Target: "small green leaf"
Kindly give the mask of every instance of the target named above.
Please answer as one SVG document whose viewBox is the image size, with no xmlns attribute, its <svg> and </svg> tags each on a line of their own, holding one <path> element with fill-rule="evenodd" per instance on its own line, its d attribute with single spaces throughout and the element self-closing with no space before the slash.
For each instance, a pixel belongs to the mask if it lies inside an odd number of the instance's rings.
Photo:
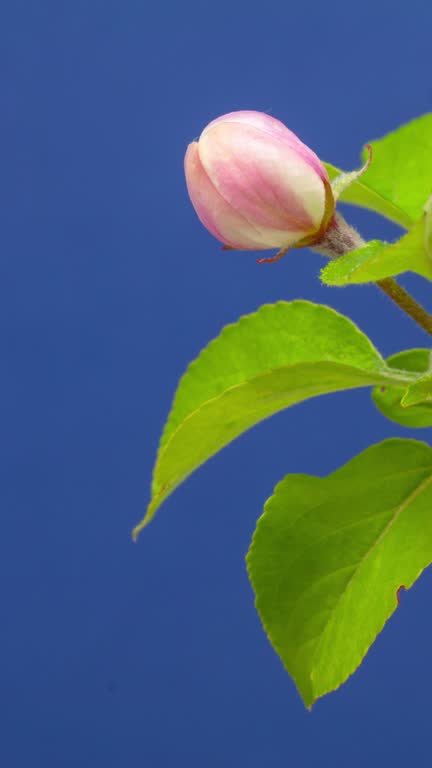
<svg viewBox="0 0 432 768">
<path fill-rule="evenodd" d="M 209 345 L 191 365 L 180 383 L 162 438 L 153 477 L 152 498 L 144 521 L 134 530 L 134 536 L 150 520 L 161 503 L 198 467 L 231 441 L 260 421 L 291 405 L 320 394 L 367 385 L 397 383 L 408 384 L 415 378 L 410 374 L 389 369 L 367 337 L 350 321 L 329 308 L 303 301 L 281 302 L 263 307 L 255 313 L 224 329 L 221 335 Z"/>
<path fill-rule="evenodd" d="M 373 150 L 373 159 L 369 167 L 360 180 L 356 181 L 341 194 L 342 201 L 371 209 L 408 229 L 420 218 L 426 201 L 432 193 L 432 112 L 416 119 L 381 138 L 370 143 Z M 329 164 L 325 164 L 332 181 L 343 172 Z M 362 155 L 364 161 L 368 157 L 365 149 Z"/>
<path fill-rule="evenodd" d="M 249 573 L 256 596 L 256 606 L 270 640 L 296 684 L 306 706 L 310 707 L 316 699 L 337 688 L 355 671 L 386 622 L 398 605 L 398 591 L 403 586 L 408 590 L 432 560 L 432 449 L 424 443 L 408 440 L 390 440 L 369 448 L 336 472 L 324 478 L 290 474 L 277 486 L 258 523 L 247 559 Z"/>
<path fill-rule="evenodd" d="M 432 211 L 429 207 L 422 217 L 412 228 L 409 232 L 393 245 L 379 241 L 371 241 L 364 246 L 328 263 L 321 273 L 321 279 L 325 284 L 335 286 L 343 286 L 347 284 L 373 282 L 408 271 L 415 272 L 431 280 L 432 276 L 432 265 L 430 236 Z"/>
<path fill-rule="evenodd" d="M 397 423 L 410 428 L 432 427 L 432 403 L 422 402 L 427 400 L 427 390 L 431 388 L 430 374 L 425 377 L 421 376 L 411 385 L 407 388 L 393 385 L 382 385 L 373 389 L 372 394 L 373 401 L 379 410 L 389 419 Z M 430 370 L 431 362 L 431 351 L 427 349 L 412 349 L 395 354 L 386 361 L 388 365 L 397 369 L 402 369 L 420 374 L 426 373 Z M 423 403 L 418 405 L 414 403 Z"/>
<path fill-rule="evenodd" d="M 391 246 L 386 243 L 378 240 L 374 240 L 367 243 L 364 247 L 351 251 L 345 255 L 331 261 L 321 270 L 320 277 L 324 284 L 332 286 L 344 286 L 355 280 L 358 273 L 368 269 L 368 265 L 373 265 L 377 257 L 379 258 L 382 253 Z"/>
<path fill-rule="evenodd" d="M 402 399 L 401 404 L 405 408 L 421 404 L 425 405 L 430 404 L 432 409 L 432 373 L 428 372 L 427 374 L 408 387 Z"/>
</svg>

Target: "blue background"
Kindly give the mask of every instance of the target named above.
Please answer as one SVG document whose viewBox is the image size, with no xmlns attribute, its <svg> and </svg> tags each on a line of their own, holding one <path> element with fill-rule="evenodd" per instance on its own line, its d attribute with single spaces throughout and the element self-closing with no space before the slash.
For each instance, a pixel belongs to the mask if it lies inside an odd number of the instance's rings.
<svg viewBox="0 0 432 768">
<path fill-rule="evenodd" d="M 214 116 L 236 109 L 258 109 L 276 115 L 325 158 L 348 169 L 356 167 L 363 142 L 431 109 L 430 46 L 432 6 L 424 0 L 361 2 L 192 0 L 153 3 L 143 0 L 15 0 L 3 3 L 0 12 L 1 143 L 0 182 L 1 528 L 0 551 L 0 764 L 6 768 L 118 768 L 327 766 L 430 765 L 431 607 L 432 574 L 427 572 L 408 594 L 356 674 L 338 692 L 319 702 L 309 715 L 260 627 L 243 560 L 264 500 L 286 472 L 329 473 L 371 443 L 389 436 L 416 434 L 388 422 L 372 407 L 367 390 L 334 395 L 294 407 L 251 431 L 211 461 L 173 495 L 135 546 L 129 532 L 144 512 L 157 442 L 177 381 L 189 360 L 227 323 L 269 301 L 302 297 L 331 305 L 352 317 L 386 355 L 407 347 L 427 345 L 427 337 L 372 287 L 328 290 L 318 282 L 321 257 L 299 250 L 275 265 L 256 266 L 254 254 L 225 254 L 199 223 L 186 196 L 182 166 L 185 147 Z M 395 238 L 398 229 L 369 213 L 350 209 L 349 216 L 366 237 Z M 428 302 L 428 288 L 410 275 L 403 283 Z"/>
</svg>

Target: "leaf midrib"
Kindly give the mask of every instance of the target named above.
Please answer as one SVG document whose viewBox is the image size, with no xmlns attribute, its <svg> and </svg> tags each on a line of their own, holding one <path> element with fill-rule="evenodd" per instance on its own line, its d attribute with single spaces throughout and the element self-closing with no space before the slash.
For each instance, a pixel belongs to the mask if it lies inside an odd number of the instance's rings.
<svg viewBox="0 0 432 768">
<path fill-rule="evenodd" d="M 171 434 L 159 454 L 157 459 L 156 468 L 158 467 L 162 459 L 176 435 L 186 422 L 190 420 L 206 406 L 211 403 L 223 398 L 228 393 L 249 384 L 283 370 L 296 368 L 306 366 L 314 366 L 322 364 L 328 364 L 367 375 L 375 376 L 376 379 L 367 384 L 353 384 L 343 389 L 353 389 L 359 387 L 375 386 L 385 382 L 391 383 L 395 386 L 399 384 L 408 386 L 418 379 L 418 373 L 409 371 L 404 371 L 386 366 L 383 360 L 383 367 L 376 371 L 363 368 L 329 359 L 318 359 L 320 360 L 302 361 L 291 364 L 287 364 L 266 370 L 249 378 L 236 383 L 226 388 L 221 392 L 214 396 L 204 401 L 186 415 L 184 417 Z"/>
<path fill-rule="evenodd" d="M 364 181 L 360 182 L 356 182 L 363 188 L 385 201 L 386 204 L 395 211 L 395 215 L 397 215 L 398 219 L 397 223 L 408 230 L 410 229 L 414 222 L 414 221 L 410 215 L 391 200 L 380 192 L 370 186 Z M 341 202 L 349 202 L 343 200 L 343 192 L 341 198 Z"/>
<path fill-rule="evenodd" d="M 345 586 L 333 608 L 329 613 L 329 617 L 323 630 L 320 635 L 313 658 L 315 662 L 311 665 L 310 680 L 313 689 L 314 686 L 313 677 L 314 668 L 318 666 L 316 662 L 322 644 L 331 619 L 336 612 L 342 599 L 347 593 L 354 580 L 357 576 L 359 571 L 384 538 L 389 530 L 397 521 L 408 505 L 412 503 L 428 486 L 432 481 L 432 468 L 430 468 L 428 476 L 412 491 L 408 495 L 395 511 L 395 513 L 381 532 L 374 543 L 361 559 L 358 563 L 353 574 Z"/>
<path fill-rule="evenodd" d="M 315 547 L 317 544 L 321 544 L 329 538 L 342 532 L 363 524 L 367 521 L 375 519 L 379 516 L 389 512 L 389 510 L 384 510 L 380 512 L 365 516 L 359 521 L 352 521 L 337 528 L 327 535 L 315 540 L 311 546 Z M 284 536 L 294 529 L 299 520 L 303 520 L 308 515 L 313 515 L 323 506 L 329 502 L 326 499 L 308 508 L 288 526 L 284 528 Z M 308 591 L 316 587 L 320 580 L 326 578 L 341 569 L 337 568 L 332 571 L 327 572 L 321 576 L 304 590 L 295 600 L 290 609 L 291 616 L 295 611 L 298 604 Z M 404 471 L 404 475 L 418 473 L 423 470 L 432 472 L 430 464 L 426 466 L 413 467 Z M 295 564 L 303 559 L 309 548 L 309 546 L 290 562 L 289 567 L 291 570 Z M 380 478 L 380 483 L 387 482 L 396 476 L 400 477 L 400 471 L 396 472 L 390 472 Z M 357 561 L 349 566 L 344 566 L 344 568 L 355 567 L 360 564 L 363 558 Z M 280 567 L 272 569 L 268 569 L 267 573 L 279 573 Z M 274 550 L 269 549 L 269 553 L 279 553 L 280 550 Z M 270 512 L 271 502 L 274 497 L 271 497 L 268 503 Z M 325 482 L 325 478 L 320 478 L 314 475 L 317 479 Z M 267 513 L 267 504 L 265 510 Z"/>
</svg>

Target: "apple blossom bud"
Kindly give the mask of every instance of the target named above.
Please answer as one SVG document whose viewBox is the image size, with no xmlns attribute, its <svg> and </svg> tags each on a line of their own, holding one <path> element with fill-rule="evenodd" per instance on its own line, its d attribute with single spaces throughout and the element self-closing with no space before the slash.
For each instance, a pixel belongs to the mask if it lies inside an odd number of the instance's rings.
<svg viewBox="0 0 432 768">
<path fill-rule="evenodd" d="M 264 250 L 274 248 L 283 249 L 283 254 L 291 246 L 301 246 L 316 243 L 322 238 L 334 214 L 335 203 L 327 171 L 315 153 L 305 145 L 284 124 L 267 114 L 251 111 L 240 111 L 227 114 L 211 122 L 204 130 L 198 140 L 189 145 L 185 158 L 185 171 L 188 190 L 193 205 L 202 223 L 219 240 L 236 249 Z"/>
</svg>

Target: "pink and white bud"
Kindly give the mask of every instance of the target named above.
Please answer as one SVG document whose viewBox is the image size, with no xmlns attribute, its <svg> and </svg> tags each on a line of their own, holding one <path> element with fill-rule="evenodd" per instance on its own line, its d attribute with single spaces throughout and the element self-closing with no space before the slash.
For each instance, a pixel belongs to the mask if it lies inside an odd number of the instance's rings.
<svg viewBox="0 0 432 768">
<path fill-rule="evenodd" d="M 217 239 L 236 249 L 264 250 L 274 248 L 287 249 L 291 246 L 312 244 L 321 239 L 333 216 L 335 204 L 327 171 L 315 153 L 281 122 L 266 114 L 252 111 L 240 111 L 227 114 L 211 122 L 203 131 L 198 141 L 189 144 L 185 158 L 185 171 L 188 190 L 193 205 L 202 223 Z"/>
</svg>

